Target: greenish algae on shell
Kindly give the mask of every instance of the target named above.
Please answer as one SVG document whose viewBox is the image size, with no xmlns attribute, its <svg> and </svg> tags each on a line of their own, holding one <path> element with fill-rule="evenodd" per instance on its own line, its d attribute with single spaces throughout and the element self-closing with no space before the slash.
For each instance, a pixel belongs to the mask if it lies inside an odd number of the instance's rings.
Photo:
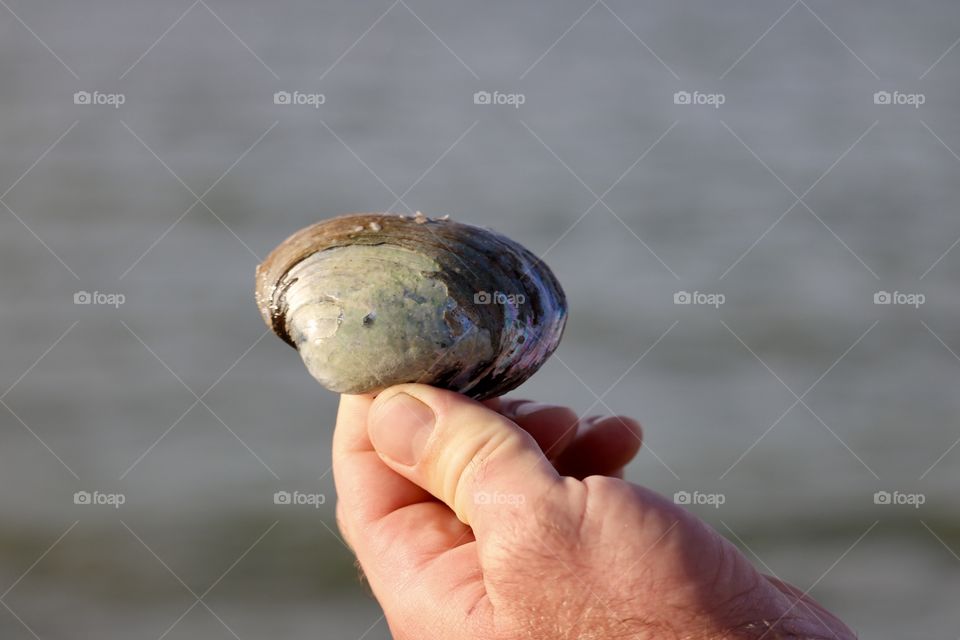
<svg viewBox="0 0 960 640">
<path fill-rule="evenodd" d="M 310 373 L 327 388 L 338 393 L 371 393 L 402 382 L 419 382 L 458 391 L 479 399 L 499 396 L 521 384 L 540 367 L 558 345 L 566 319 L 565 296 L 549 267 L 522 246 L 495 232 L 449 220 L 381 214 L 357 214 L 330 219 L 300 230 L 276 248 L 258 268 L 256 295 L 263 319 L 281 338 L 298 349 Z"/>
</svg>

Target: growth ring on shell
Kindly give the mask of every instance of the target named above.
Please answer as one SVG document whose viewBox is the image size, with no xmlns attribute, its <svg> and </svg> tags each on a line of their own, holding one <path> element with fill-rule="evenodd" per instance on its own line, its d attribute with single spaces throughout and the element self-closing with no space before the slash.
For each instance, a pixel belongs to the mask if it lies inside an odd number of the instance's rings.
<svg viewBox="0 0 960 640">
<path fill-rule="evenodd" d="M 297 349 L 311 374 L 326 388 L 339 393 L 370 393 L 404 382 L 418 382 L 458 391 L 478 399 L 496 397 L 520 385 L 540 367 L 558 345 L 566 321 L 566 297 L 552 272 L 540 259 L 519 244 L 492 231 L 446 219 L 380 214 L 357 214 L 328 219 L 298 231 L 273 250 L 257 269 L 256 299 L 265 322 L 281 338 Z"/>
</svg>

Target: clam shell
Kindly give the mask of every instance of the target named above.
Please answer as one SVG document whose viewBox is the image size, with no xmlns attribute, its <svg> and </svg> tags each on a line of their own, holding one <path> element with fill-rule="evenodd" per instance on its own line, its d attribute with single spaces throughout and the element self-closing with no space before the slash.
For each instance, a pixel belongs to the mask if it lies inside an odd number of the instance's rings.
<svg viewBox="0 0 960 640">
<path fill-rule="evenodd" d="M 257 269 L 256 299 L 264 320 L 280 338 L 298 349 L 310 373 L 327 388 L 338 393 L 372 393 L 402 382 L 419 382 L 457 391 L 478 399 L 496 397 L 518 386 L 539 368 L 559 344 L 566 320 L 566 300 L 560 285 L 546 264 L 521 245 L 492 231 L 450 220 L 382 214 L 356 214 L 329 219 L 300 230 L 277 247 Z"/>
</svg>

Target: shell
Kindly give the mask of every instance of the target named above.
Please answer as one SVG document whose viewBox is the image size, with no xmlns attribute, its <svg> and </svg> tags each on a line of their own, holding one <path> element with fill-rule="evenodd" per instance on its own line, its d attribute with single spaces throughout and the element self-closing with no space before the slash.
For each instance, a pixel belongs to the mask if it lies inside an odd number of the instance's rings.
<svg viewBox="0 0 960 640">
<path fill-rule="evenodd" d="M 414 217 L 386 214 L 356 214 L 329 219 L 300 230 L 277 247 L 257 269 L 256 299 L 264 320 L 279 337 L 298 350 L 310 373 L 330 391 L 352 394 L 373 393 L 398 383 L 419 382 L 457 391 L 478 399 L 496 397 L 522 384 L 545 362 L 560 342 L 566 319 L 566 298 L 559 283 L 546 264 L 521 245 L 497 233 L 447 219 L 428 218 L 419 213 Z"/>
</svg>

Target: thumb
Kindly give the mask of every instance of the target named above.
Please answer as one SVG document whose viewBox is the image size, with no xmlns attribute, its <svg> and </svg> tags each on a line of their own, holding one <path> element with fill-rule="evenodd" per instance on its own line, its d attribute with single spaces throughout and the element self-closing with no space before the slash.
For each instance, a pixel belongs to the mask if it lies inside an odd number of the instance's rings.
<svg viewBox="0 0 960 640">
<path fill-rule="evenodd" d="M 368 434 L 371 442 L 383 461 L 395 471 L 426 490 L 450 507 L 461 521 L 471 526 L 479 536 L 502 516 L 504 508 L 514 507 L 520 515 L 528 511 L 521 508 L 525 504 L 534 504 L 562 481 L 531 436 L 513 422 L 478 402 L 457 393 L 419 384 L 403 384 L 380 393 L 372 405 L 368 417 Z"/>
</svg>

